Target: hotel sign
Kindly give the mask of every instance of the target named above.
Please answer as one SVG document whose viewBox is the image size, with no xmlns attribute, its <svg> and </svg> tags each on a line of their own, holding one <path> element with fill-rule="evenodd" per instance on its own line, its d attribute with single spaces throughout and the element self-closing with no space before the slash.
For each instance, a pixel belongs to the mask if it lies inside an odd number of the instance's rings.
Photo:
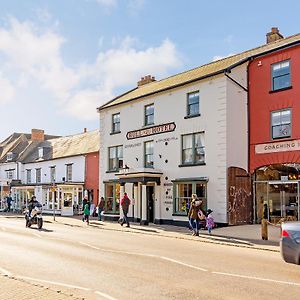
<svg viewBox="0 0 300 300">
<path fill-rule="evenodd" d="M 262 154 L 278 152 L 295 151 L 296 151 L 300 150 L 300 140 L 294 140 L 292 141 L 279 142 L 264 144 L 260 144 L 255 146 L 255 153 L 258 154 Z"/>
<path fill-rule="evenodd" d="M 126 135 L 126 136 L 128 140 L 145 137 L 149 136 L 163 133 L 170 132 L 174 131 L 176 129 L 176 125 L 173 121 L 172 123 L 168 123 L 156 126 L 148 127 L 144 129 L 137 130 L 128 132 Z"/>
</svg>

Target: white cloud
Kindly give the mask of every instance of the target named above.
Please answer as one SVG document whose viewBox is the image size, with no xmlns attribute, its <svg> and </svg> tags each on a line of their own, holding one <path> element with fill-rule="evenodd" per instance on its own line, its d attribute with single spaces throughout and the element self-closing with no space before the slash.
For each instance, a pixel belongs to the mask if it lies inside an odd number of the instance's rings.
<svg viewBox="0 0 300 300">
<path fill-rule="evenodd" d="M 0 73 L 0 85 L 2 89 L 0 103 L 5 103 L 11 100 L 16 93 L 10 81 L 14 80 L 16 89 L 20 88 L 25 89 L 31 85 L 48 91 L 47 96 L 51 95 L 56 101 L 58 109 L 80 119 L 87 120 L 97 118 L 96 107 L 112 99 L 117 90 L 130 88 L 135 86 L 140 77 L 149 74 L 160 78 L 169 74 L 170 69 L 178 67 L 181 63 L 179 55 L 174 44 L 167 39 L 157 46 L 144 49 L 140 49 L 139 41 L 130 36 L 120 39 L 110 50 L 99 52 L 94 63 L 78 65 L 74 67 L 67 66 L 62 57 L 62 49 L 67 40 L 52 29 L 40 29 L 31 22 L 21 22 L 11 17 L 8 28 L 0 28 Z"/>
<path fill-rule="evenodd" d="M 223 59 L 231 56 L 236 55 L 233 53 L 231 53 L 227 55 L 217 55 L 213 57 L 212 61 L 215 61 Z"/>
<path fill-rule="evenodd" d="M 96 0 L 97 3 L 104 6 L 109 7 L 116 7 L 117 5 L 117 0 Z"/>
<path fill-rule="evenodd" d="M 128 3 L 128 10 L 130 14 L 134 16 L 138 14 L 143 8 L 145 3 L 145 0 L 129 0 Z"/>
<path fill-rule="evenodd" d="M 10 102 L 13 98 L 15 93 L 14 89 L 10 81 L 2 77 L 2 74 L 0 74 L 0 86 L 1 90 L 0 97 L 0 105 L 3 104 Z"/>
</svg>

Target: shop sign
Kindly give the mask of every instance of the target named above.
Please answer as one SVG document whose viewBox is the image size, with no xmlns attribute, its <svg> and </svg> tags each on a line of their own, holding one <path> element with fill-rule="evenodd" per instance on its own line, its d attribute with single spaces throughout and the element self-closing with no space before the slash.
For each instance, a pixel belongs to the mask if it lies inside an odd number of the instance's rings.
<svg viewBox="0 0 300 300">
<path fill-rule="evenodd" d="M 126 136 L 128 140 L 145 137 L 149 136 L 163 133 L 170 132 L 174 131 L 176 129 L 176 125 L 173 121 L 172 123 L 168 123 L 156 126 L 149 127 L 144 129 L 134 130 L 136 131 L 131 131 L 126 134 Z"/>
<path fill-rule="evenodd" d="M 258 154 L 273 153 L 277 152 L 296 151 L 300 150 L 300 140 L 292 140 L 294 141 L 289 141 L 272 143 L 255 145 L 255 153 Z"/>
</svg>

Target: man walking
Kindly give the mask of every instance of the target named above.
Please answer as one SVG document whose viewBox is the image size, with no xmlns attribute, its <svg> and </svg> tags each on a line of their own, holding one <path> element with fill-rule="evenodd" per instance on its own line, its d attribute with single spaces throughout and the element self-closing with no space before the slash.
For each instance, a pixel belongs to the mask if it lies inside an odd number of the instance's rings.
<svg viewBox="0 0 300 300">
<path fill-rule="evenodd" d="M 101 197 L 101 198 L 98 204 L 98 220 L 101 221 L 102 221 L 102 217 L 101 213 L 103 212 L 104 208 L 105 200 L 104 202 L 104 197 Z"/>
<path fill-rule="evenodd" d="M 125 222 L 128 225 L 125 227 L 130 227 L 128 218 L 127 216 L 129 208 L 130 203 L 130 199 L 128 197 L 126 192 L 125 191 L 124 196 L 121 201 L 121 205 L 123 212 L 124 216 L 122 222 L 120 223 L 122 227 L 123 226 Z"/>
</svg>

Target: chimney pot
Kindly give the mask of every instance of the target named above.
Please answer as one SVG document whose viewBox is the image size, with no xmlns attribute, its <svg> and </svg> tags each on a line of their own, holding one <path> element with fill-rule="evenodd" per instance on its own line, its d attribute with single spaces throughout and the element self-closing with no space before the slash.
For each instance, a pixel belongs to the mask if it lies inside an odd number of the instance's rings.
<svg viewBox="0 0 300 300">
<path fill-rule="evenodd" d="M 280 33 L 278 28 L 276 27 L 272 27 L 270 33 L 269 31 L 266 35 L 266 40 L 267 44 L 271 43 L 284 38 L 282 34 Z"/>
<path fill-rule="evenodd" d="M 147 76 L 141 77 L 141 81 L 140 79 L 137 84 L 138 86 L 138 87 L 152 82 L 155 81 L 156 81 L 154 76 L 149 75 L 145 75 Z"/>
<path fill-rule="evenodd" d="M 84 133 L 88 132 L 87 131 L 87 128 L 84 128 Z"/>
</svg>

